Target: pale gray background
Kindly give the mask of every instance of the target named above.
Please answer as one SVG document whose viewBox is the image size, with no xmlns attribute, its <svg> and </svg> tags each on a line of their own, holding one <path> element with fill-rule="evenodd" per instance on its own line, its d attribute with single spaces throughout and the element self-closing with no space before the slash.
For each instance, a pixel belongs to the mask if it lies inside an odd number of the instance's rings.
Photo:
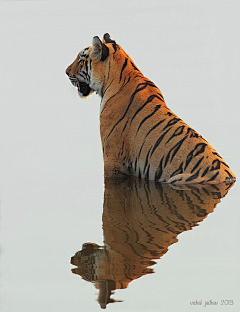
<svg viewBox="0 0 240 312">
<path fill-rule="evenodd" d="M 99 131 L 99 99 L 95 94 L 86 100 L 81 100 L 65 75 L 65 69 L 73 60 L 81 49 L 90 45 L 93 36 L 109 32 L 133 59 L 142 72 L 159 86 L 169 107 L 210 142 L 229 164 L 236 175 L 240 178 L 239 155 L 239 133 L 240 127 L 239 116 L 240 46 L 239 42 L 240 16 L 239 1 L 210 0 L 206 1 L 189 0 L 143 1 L 78 1 L 0 1 L 0 25 L 1 47 L 0 51 L 1 129 L 1 183 L 0 187 L 1 211 L 1 311 L 7 312 L 50 311 L 96 311 L 100 309 L 95 301 L 97 292 L 92 285 L 71 274 L 70 257 L 87 241 L 102 244 L 101 220 L 103 196 L 103 165 Z M 229 307 L 208 307 L 212 311 L 239 311 L 239 234 L 239 205 L 240 195 L 238 182 L 217 208 L 200 226 L 179 236 L 179 240 L 155 267 L 156 273 L 132 282 L 128 289 L 117 291 L 114 297 L 125 301 L 108 306 L 108 311 L 173 311 L 178 312 L 197 311 L 202 308 L 191 307 L 189 301 L 196 299 L 211 300 L 233 299 L 236 305 Z"/>
</svg>

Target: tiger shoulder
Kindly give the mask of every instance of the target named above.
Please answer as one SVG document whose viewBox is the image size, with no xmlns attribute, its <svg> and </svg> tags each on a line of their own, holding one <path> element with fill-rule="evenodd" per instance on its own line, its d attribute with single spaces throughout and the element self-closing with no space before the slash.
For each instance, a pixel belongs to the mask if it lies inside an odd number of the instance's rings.
<svg viewBox="0 0 240 312">
<path fill-rule="evenodd" d="M 131 175 L 151 180 L 176 184 L 190 184 L 194 183 L 209 184 L 234 181 L 236 177 L 224 160 L 205 139 L 176 115 L 167 107 L 162 94 L 155 84 L 144 76 L 133 61 L 109 34 L 104 34 L 102 42 L 98 36 L 93 37 L 92 45 L 82 50 L 74 61 L 65 71 L 71 82 L 78 90 L 78 94 L 84 98 L 95 92 L 101 97 L 100 112 L 100 130 L 104 162 L 104 176 L 113 178 L 125 175 Z"/>
</svg>

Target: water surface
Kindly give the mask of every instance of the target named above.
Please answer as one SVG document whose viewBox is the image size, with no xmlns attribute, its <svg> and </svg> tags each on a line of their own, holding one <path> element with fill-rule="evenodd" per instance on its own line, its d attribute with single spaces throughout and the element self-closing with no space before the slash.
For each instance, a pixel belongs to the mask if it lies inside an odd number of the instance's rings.
<svg viewBox="0 0 240 312">
<path fill-rule="evenodd" d="M 105 186 L 103 209 L 103 229 L 104 245 L 100 246 L 94 243 L 84 243 L 81 251 L 77 251 L 71 259 L 71 264 L 78 266 L 72 269 L 73 273 L 78 275 L 88 282 L 92 282 L 99 291 L 97 300 L 101 308 L 105 309 L 108 303 L 122 302 L 113 298 L 113 294 L 116 289 L 125 289 L 133 281 L 147 274 L 154 273 L 152 266 L 156 264 L 156 261 L 166 254 L 171 245 L 178 242 L 178 235 L 199 225 L 209 214 L 213 212 L 220 200 L 226 195 L 232 184 L 224 184 L 199 186 L 195 185 L 176 186 L 174 187 L 167 184 L 135 179 L 128 179 L 122 182 L 106 181 Z M 151 285 L 152 292 L 158 292 L 158 285 Z M 229 301 L 232 306 L 235 301 Z M 200 301 L 199 306 L 205 304 Z M 192 300 L 190 304 L 196 302 Z"/>
</svg>

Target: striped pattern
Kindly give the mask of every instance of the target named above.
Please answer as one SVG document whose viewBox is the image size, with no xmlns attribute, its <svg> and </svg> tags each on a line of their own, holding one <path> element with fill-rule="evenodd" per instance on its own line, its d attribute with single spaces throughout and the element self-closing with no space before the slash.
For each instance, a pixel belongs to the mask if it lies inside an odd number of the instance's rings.
<svg viewBox="0 0 240 312">
<path fill-rule="evenodd" d="M 100 130 L 103 149 L 105 177 L 117 177 L 125 175 L 133 175 L 141 178 L 174 184 L 215 183 L 235 180 L 235 176 L 226 163 L 206 140 L 171 111 L 167 106 L 161 92 L 152 81 L 144 77 L 132 60 L 114 40 L 110 38 L 109 34 L 105 34 L 102 42 L 98 37 L 94 37 L 93 45 L 81 51 L 76 60 L 70 65 L 66 71 L 74 85 L 78 87 L 80 95 L 84 97 L 95 91 L 101 98 Z"/>
<path fill-rule="evenodd" d="M 71 263 L 76 266 L 71 272 L 79 275 L 85 280 L 94 283 L 99 292 L 98 301 L 101 306 L 105 306 L 111 302 L 110 298 L 112 290 L 126 288 L 130 282 L 146 274 L 153 273 L 153 268 L 148 267 L 155 264 L 155 260 L 160 258 L 167 253 L 169 246 L 177 242 L 179 233 L 190 230 L 204 220 L 215 209 L 221 198 L 225 196 L 232 185 L 224 183 L 200 186 L 184 185 L 184 189 L 179 186 L 174 188 L 166 183 L 157 183 L 135 179 L 128 179 L 119 184 L 107 179 L 105 185 L 103 212 L 103 224 L 104 246 L 100 246 L 92 243 L 83 244 L 82 250 L 77 252 L 71 259 Z"/>
</svg>

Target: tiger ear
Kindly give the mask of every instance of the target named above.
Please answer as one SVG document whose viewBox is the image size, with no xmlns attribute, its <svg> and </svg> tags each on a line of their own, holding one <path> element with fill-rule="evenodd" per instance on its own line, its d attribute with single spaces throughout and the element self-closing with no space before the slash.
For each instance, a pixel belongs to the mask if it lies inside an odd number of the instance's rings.
<svg viewBox="0 0 240 312">
<path fill-rule="evenodd" d="M 105 33 L 103 37 L 103 42 L 106 43 L 112 43 L 116 44 L 116 41 L 115 40 L 111 38 L 109 33 Z"/>
<path fill-rule="evenodd" d="M 109 54 L 109 50 L 107 46 L 100 40 L 98 36 L 97 36 L 93 37 L 93 38 L 91 54 L 91 57 L 96 60 L 99 61 L 103 61 L 107 58 Z"/>
</svg>

